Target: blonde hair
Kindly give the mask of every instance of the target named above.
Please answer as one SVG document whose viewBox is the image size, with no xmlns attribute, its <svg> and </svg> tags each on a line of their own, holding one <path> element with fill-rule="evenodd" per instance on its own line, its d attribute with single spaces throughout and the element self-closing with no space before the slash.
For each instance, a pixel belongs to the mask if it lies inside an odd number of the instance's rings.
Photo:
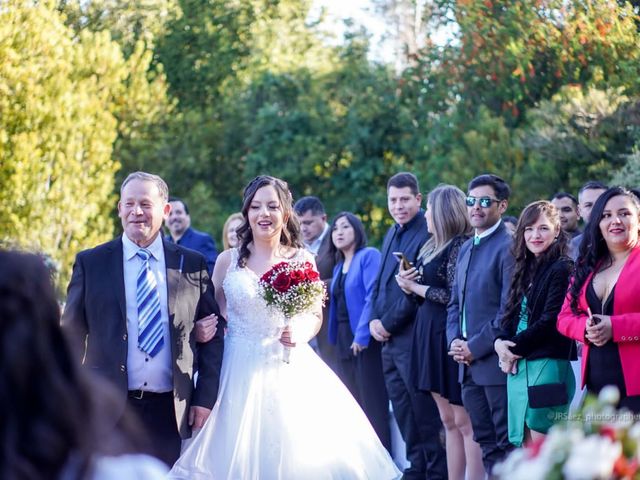
<svg viewBox="0 0 640 480">
<path fill-rule="evenodd" d="M 228 239 L 228 233 L 230 225 L 234 221 L 238 220 L 242 223 L 244 223 L 244 218 L 241 212 L 237 212 L 231 214 L 226 220 L 223 227 L 222 234 L 222 239 L 224 250 L 230 249 L 230 245 Z"/>
<path fill-rule="evenodd" d="M 467 212 L 465 201 L 465 194 L 458 188 L 452 185 L 441 184 L 427 195 L 427 208 L 430 208 L 432 221 L 429 227 L 432 235 L 422 247 L 418 256 L 424 264 L 428 263 L 443 251 L 456 236 L 463 235 L 470 235 L 472 231 Z"/>
</svg>

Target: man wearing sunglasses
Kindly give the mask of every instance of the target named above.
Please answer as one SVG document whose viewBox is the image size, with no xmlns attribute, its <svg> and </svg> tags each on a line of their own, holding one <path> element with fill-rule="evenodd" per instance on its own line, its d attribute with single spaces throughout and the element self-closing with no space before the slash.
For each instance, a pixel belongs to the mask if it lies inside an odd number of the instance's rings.
<svg viewBox="0 0 640 480">
<path fill-rule="evenodd" d="M 457 262 L 455 279 L 450 302 L 448 306 L 447 339 L 449 343 L 449 353 L 459 365 L 459 380 L 462 385 L 462 400 L 472 422 L 474 437 L 482 449 L 484 466 L 489 476 L 494 465 L 501 460 L 512 447 L 508 441 L 506 376 L 498 366 L 498 359 L 493 348 L 494 340 L 498 334 L 501 312 L 506 302 L 510 284 L 514 260 L 511 251 L 512 238 L 500 218 L 507 208 L 510 189 L 504 180 L 494 174 L 484 174 L 475 178 L 469 183 L 466 204 L 470 221 L 476 235 L 462 246 Z"/>
</svg>

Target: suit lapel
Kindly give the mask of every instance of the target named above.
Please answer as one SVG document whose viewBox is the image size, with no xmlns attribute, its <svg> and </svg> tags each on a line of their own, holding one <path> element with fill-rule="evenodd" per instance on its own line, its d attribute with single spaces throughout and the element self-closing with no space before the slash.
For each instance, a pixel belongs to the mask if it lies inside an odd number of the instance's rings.
<svg viewBox="0 0 640 480">
<path fill-rule="evenodd" d="M 179 251 L 175 244 L 165 241 L 163 241 L 165 260 L 167 284 L 167 305 L 170 324 L 175 325 L 175 307 L 180 279 L 181 279 L 184 259 L 184 257 Z"/>
<path fill-rule="evenodd" d="M 118 238 L 111 242 L 109 246 L 110 253 L 110 257 L 107 268 L 109 269 L 111 278 L 111 285 L 117 286 L 114 290 L 120 309 L 123 322 L 126 318 L 126 304 L 124 280 L 123 255 L 123 250 L 122 239 Z"/>
</svg>

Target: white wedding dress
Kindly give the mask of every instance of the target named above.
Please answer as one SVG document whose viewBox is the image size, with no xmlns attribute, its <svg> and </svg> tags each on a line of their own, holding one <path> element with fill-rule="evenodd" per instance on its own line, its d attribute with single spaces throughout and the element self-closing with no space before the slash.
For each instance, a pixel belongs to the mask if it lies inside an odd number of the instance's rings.
<svg viewBox="0 0 640 480">
<path fill-rule="evenodd" d="M 284 325 L 282 316 L 267 306 L 258 291 L 258 276 L 247 268 L 237 268 L 237 252 L 234 248 L 229 269 L 223 283 L 227 305 L 228 323 L 218 400 L 206 424 L 180 457 L 169 474 L 170 479 L 199 480 L 357 480 L 362 479 L 391 480 L 402 476 L 380 442 L 365 415 L 343 384 L 307 344 L 299 344 L 290 351 L 290 363 L 283 362 L 283 348 L 278 339 Z M 295 335 L 296 322 L 305 322 L 302 316 L 292 324 Z"/>
</svg>

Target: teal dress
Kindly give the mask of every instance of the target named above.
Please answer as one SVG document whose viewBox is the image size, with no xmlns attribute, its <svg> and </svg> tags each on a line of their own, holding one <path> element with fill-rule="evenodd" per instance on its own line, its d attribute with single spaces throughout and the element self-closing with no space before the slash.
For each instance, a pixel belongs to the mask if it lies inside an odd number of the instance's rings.
<svg viewBox="0 0 640 480">
<path fill-rule="evenodd" d="M 525 425 L 531 430 L 546 434 L 555 421 L 567 418 L 570 403 L 560 406 L 544 408 L 529 408 L 527 388 L 527 374 L 528 376 L 528 385 L 539 385 L 566 381 L 568 398 L 572 400 L 575 390 L 575 378 L 568 359 L 562 359 L 543 358 L 531 360 L 524 358 L 517 361 L 517 373 L 513 375 L 509 374 L 507 380 L 508 410 L 508 427 L 509 441 L 517 447 L 521 446 L 524 440 Z M 517 334 L 528 328 L 528 322 L 527 299 L 525 295 L 522 302 Z"/>
</svg>

